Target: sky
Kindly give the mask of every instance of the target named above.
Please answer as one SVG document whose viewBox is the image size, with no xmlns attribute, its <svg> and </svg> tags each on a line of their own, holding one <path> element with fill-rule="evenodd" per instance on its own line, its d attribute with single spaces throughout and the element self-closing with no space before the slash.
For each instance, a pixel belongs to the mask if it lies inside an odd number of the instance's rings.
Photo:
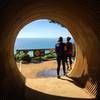
<svg viewBox="0 0 100 100">
<path fill-rule="evenodd" d="M 34 21 L 33 21 L 30 23 L 24 26 L 20 31 L 17 37 L 18 38 L 59 38 L 61 36 L 64 38 L 68 37 L 66 36 L 71 36 L 72 37 L 70 33 L 67 29 L 56 23 L 48 23 L 50 22 L 46 19 L 42 19 Z"/>
</svg>

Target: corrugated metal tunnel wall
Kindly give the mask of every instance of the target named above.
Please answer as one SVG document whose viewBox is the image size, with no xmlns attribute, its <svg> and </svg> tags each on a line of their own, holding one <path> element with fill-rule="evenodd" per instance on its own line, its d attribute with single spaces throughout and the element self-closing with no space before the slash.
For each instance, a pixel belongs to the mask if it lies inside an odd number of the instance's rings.
<svg viewBox="0 0 100 100">
<path fill-rule="evenodd" d="M 99 57 L 100 51 L 100 10 L 99 5 L 100 7 L 100 0 L 4 0 L 6 1 L 1 0 L 0 3 L 0 90 L 1 96 L 7 96 L 5 97 L 10 98 L 17 97 L 12 100 L 17 100 L 22 97 L 23 97 L 24 93 L 24 89 L 25 79 L 18 70 L 15 62 L 13 52 L 15 40 L 17 36 L 20 29 L 27 24 L 33 20 L 45 18 L 54 20 L 59 22 L 64 25 L 68 28 L 75 40 L 77 45 L 77 53 L 75 66 L 74 68 L 69 75 L 69 76 L 74 78 L 79 84 L 87 89 L 91 94 L 96 95 L 96 91 L 98 96 L 99 94 L 99 86 L 100 66 L 100 61 Z"/>
</svg>

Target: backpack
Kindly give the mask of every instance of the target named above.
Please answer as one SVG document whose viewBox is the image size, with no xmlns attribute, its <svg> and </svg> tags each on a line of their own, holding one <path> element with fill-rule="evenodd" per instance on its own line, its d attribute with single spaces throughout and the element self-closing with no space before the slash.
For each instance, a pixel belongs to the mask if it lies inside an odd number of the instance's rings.
<svg viewBox="0 0 100 100">
<path fill-rule="evenodd" d="M 63 56 L 65 52 L 64 47 L 65 49 L 65 44 L 63 43 L 57 43 L 55 49 L 58 56 Z"/>
<path fill-rule="evenodd" d="M 66 50 L 67 48 L 66 53 L 68 54 L 72 54 L 72 43 L 71 42 L 67 42 L 66 45 Z"/>
</svg>

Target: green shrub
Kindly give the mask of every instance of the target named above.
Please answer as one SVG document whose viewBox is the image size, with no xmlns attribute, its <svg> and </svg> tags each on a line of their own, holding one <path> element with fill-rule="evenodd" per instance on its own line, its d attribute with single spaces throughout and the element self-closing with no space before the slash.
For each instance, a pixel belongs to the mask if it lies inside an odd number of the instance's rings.
<svg viewBox="0 0 100 100">
<path fill-rule="evenodd" d="M 16 61 L 25 61 L 30 62 L 31 61 L 31 57 L 26 53 L 20 52 L 16 54 L 15 57 Z"/>
</svg>

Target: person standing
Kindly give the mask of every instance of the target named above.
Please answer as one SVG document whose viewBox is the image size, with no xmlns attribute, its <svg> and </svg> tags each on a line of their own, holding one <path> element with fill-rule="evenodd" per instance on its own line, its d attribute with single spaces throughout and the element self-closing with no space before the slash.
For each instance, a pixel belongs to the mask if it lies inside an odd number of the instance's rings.
<svg viewBox="0 0 100 100">
<path fill-rule="evenodd" d="M 70 42 L 71 38 L 71 37 L 67 37 L 66 48 L 66 55 L 65 53 L 66 58 L 67 68 L 67 70 L 71 70 L 72 68 L 72 60 L 73 48 L 73 44 Z"/>
<path fill-rule="evenodd" d="M 59 71 L 60 73 L 60 69 L 61 63 L 63 67 L 63 71 L 64 75 L 66 75 L 65 64 L 65 43 L 63 43 L 63 38 L 61 37 L 59 37 L 58 41 L 55 46 L 55 49 L 57 57 L 57 78 L 60 78 L 60 74 Z"/>
</svg>

